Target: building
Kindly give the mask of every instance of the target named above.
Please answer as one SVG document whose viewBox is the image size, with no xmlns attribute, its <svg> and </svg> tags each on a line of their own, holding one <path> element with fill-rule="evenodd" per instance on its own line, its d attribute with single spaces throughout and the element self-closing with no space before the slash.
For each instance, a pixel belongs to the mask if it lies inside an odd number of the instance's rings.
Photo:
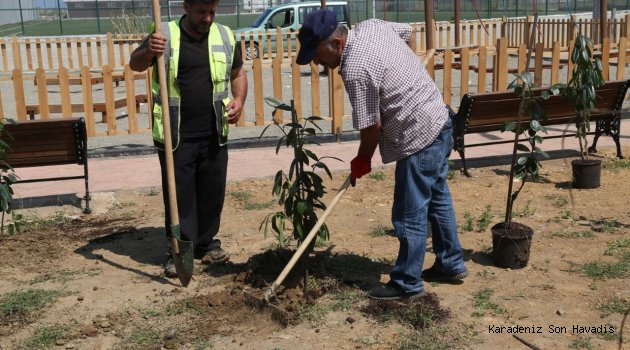
<svg viewBox="0 0 630 350">
<path fill-rule="evenodd" d="M 152 0 L 65 0 L 69 19 L 100 18 L 108 18 L 125 14 L 133 14 L 141 16 L 152 16 Z M 163 16 L 168 16 L 175 17 L 183 14 L 183 0 L 160 0 L 161 10 Z M 236 0 L 220 0 L 218 13 L 223 14 L 236 14 Z"/>
</svg>

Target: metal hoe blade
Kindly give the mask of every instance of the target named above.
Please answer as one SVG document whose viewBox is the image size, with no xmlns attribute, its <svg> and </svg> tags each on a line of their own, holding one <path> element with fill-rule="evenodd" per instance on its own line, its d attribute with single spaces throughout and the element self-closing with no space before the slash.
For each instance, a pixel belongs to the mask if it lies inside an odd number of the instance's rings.
<svg viewBox="0 0 630 350">
<path fill-rule="evenodd" d="M 277 306 L 271 303 L 271 301 L 264 297 L 263 298 L 259 298 L 252 294 L 246 291 L 243 291 L 243 297 L 246 304 L 251 307 L 258 310 L 267 309 L 271 312 L 271 319 L 282 326 L 287 328 L 289 321 L 289 316 L 288 312 Z"/>
</svg>

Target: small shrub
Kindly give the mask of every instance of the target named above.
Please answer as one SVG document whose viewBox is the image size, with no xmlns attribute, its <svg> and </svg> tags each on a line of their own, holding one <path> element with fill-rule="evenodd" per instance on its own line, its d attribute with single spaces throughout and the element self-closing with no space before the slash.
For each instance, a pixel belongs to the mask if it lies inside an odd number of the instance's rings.
<svg viewBox="0 0 630 350">
<path fill-rule="evenodd" d="M 590 341 L 591 338 L 585 337 L 581 337 L 581 336 L 576 339 L 575 339 L 569 344 L 569 348 L 574 349 L 583 349 L 592 350 L 594 349 L 592 344 Z"/>
<path fill-rule="evenodd" d="M 384 237 L 382 236 L 392 235 L 389 233 L 393 230 L 392 229 L 384 225 L 379 224 L 371 228 L 369 235 L 372 237 Z"/>
</svg>

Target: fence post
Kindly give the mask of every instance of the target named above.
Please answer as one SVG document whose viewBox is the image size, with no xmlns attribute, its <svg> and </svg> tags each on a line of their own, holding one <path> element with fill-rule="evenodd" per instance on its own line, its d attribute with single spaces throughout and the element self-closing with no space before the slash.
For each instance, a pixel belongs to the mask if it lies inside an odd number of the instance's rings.
<svg viewBox="0 0 630 350">
<path fill-rule="evenodd" d="M 451 85 L 452 69 L 453 51 L 448 48 L 444 50 L 443 67 L 444 67 L 443 72 L 443 85 L 442 89 L 443 93 L 443 99 L 445 104 L 449 105 L 451 104 L 452 94 Z"/>
<path fill-rule="evenodd" d="M 540 87 L 542 86 L 543 61 L 544 47 L 544 43 L 538 42 L 540 43 L 535 44 L 535 48 L 534 71 L 534 82 L 535 86 Z"/>
<path fill-rule="evenodd" d="M 617 69 L 617 75 L 616 80 L 620 80 L 624 79 L 625 74 L 626 54 L 627 42 L 627 38 L 625 37 L 621 37 L 619 43 L 619 50 Z M 620 54 L 623 52 L 625 54 Z"/>
<path fill-rule="evenodd" d="M 13 56 L 14 68 L 17 69 L 22 70 L 22 63 L 21 52 L 18 39 L 16 35 L 12 35 L 12 52 Z"/>
<path fill-rule="evenodd" d="M 487 47 L 483 46 L 479 46 L 478 69 L 478 93 L 482 93 L 486 92 L 486 77 Z"/>
<path fill-rule="evenodd" d="M 112 34 L 108 32 L 107 35 L 107 43 L 106 41 L 107 49 L 107 65 L 113 67 L 115 66 L 114 45 L 113 41 Z"/>
<path fill-rule="evenodd" d="M 98 0 L 95 0 L 95 9 L 96 13 L 97 23 L 98 32 L 101 33 L 101 27 L 100 18 L 99 9 Z"/>
<path fill-rule="evenodd" d="M 329 88 L 329 94 L 330 100 L 329 107 L 332 120 L 331 126 L 331 130 L 334 135 L 340 136 L 343 131 L 343 122 L 344 100 L 344 90 L 341 78 L 338 73 L 338 67 L 332 70 L 328 68 Z"/>
<path fill-rule="evenodd" d="M 320 98 L 320 85 L 319 66 L 312 62 L 310 63 L 311 77 L 311 100 L 312 110 L 311 112 L 313 116 L 321 117 Z"/>
<path fill-rule="evenodd" d="M 81 69 L 81 76 L 83 96 L 84 112 L 86 121 L 86 125 L 87 137 L 95 136 L 95 127 L 93 107 L 92 86 L 91 77 L 89 67 L 83 66 Z"/>
<path fill-rule="evenodd" d="M 274 98 L 278 99 L 278 100 L 282 101 L 282 76 L 281 71 L 282 57 L 276 56 L 272 61 L 273 90 Z M 274 121 L 278 123 L 282 123 L 283 119 L 283 113 L 281 109 L 277 109 L 274 116 Z"/>
<path fill-rule="evenodd" d="M 264 125 L 264 117 L 263 86 L 262 61 L 261 52 L 259 51 L 258 57 L 252 57 L 253 61 L 253 69 L 254 91 L 255 113 L 255 125 Z M 245 118 L 241 117 L 238 122 L 239 127 L 242 119 L 242 125 L 244 125 L 244 119 Z"/>
<path fill-rule="evenodd" d="M 24 89 L 23 77 L 21 69 L 13 69 L 12 73 L 14 92 L 16 112 L 18 121 L 26 121 L 26 111 Z"/>
<path fill-rule="evenodd" d="M 507 42 L 505 38 L 499 38 L 497 45 L 497 66 L 493 68 L 495 68 L 495 72 L 498 72 L 497 79 L 497 87 L 496 91 L 505 91 L 507 86 L 508 80 L 508 61 Z"/>
<path fill-rule="evenodd" d="M 63 35 L 62 15 L 61 12 L 60 0 L 57 0 L 57 6 L 59 19 L 60 35 Z"/>
<path fill-rule="evenodd" d="M 624 29 L 622 35 L 623 36 L 627 38 L 630 32 L 630 14 L 626 14 L 624 21 Z"/>
<path fill-rule="evenodd" d="M 137 110 L 136 106 L 137 104 L 135 89 L 135 80 L 134 73 L 131 69 L 128 64 L 124 64 L 124 76 L 125 84 L 127 109 L 128 125 L 128 130 L 129 134 L 134 134 L 138 133 Z"/>
<path fill-rule="evenodd" d="M 23 13 L 22 7 L 21 0 L 18 0 L 19 10 L 20 14 L 20 18 L 22 34 L 25 35 L 24 20 L 23 15 L 22 11 Z"/>
<path fill-rule="evenodd" d="M 39 67 L 36 71 L 37 90 L 40 113 L 42 119 L 49 119 L 49 107 L 47 87 L 46 74 L 43 68 Z"/>
</svg>

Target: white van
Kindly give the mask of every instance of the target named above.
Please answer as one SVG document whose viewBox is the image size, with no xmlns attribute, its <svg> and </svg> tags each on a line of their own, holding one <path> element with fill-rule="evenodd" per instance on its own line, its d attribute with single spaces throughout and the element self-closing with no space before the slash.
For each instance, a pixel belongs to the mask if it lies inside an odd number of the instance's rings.
<svg viewBox="0 0 630 350">
<path fill-rule="evenodd" d="M 237 41 L 243 37 L 248 38 L 252 34 L 256 35 L 252 48 L 248 39 L 245 42 L 245 58 L 250 59 L 253 57 L 258 57 L 261 50 L 266 50 L 266 39 L 261 43 L 258 42 L 257 34 L 269 31 L 275 31 L 277 27 L 281 27 L 282 33 L 291 32 L 297 32 L 300 28 L 306 15 L 316 10 L 320 9 L 321 4 L 320 1 L 312 1 L 308 2 L 299 2 L 280 5 L 266 9 L 252 24 L 250 27 L 242 28 L 234 30 Z M 350 25 L 350 14 L 347 1 L 331 1 L 326 3 L 326 8 L 335 13 L 339 22 L 344 24 L 349 27 Z M 275 41 L 275 36 L 272 36 L 272 41 Z"/>
</svg>

